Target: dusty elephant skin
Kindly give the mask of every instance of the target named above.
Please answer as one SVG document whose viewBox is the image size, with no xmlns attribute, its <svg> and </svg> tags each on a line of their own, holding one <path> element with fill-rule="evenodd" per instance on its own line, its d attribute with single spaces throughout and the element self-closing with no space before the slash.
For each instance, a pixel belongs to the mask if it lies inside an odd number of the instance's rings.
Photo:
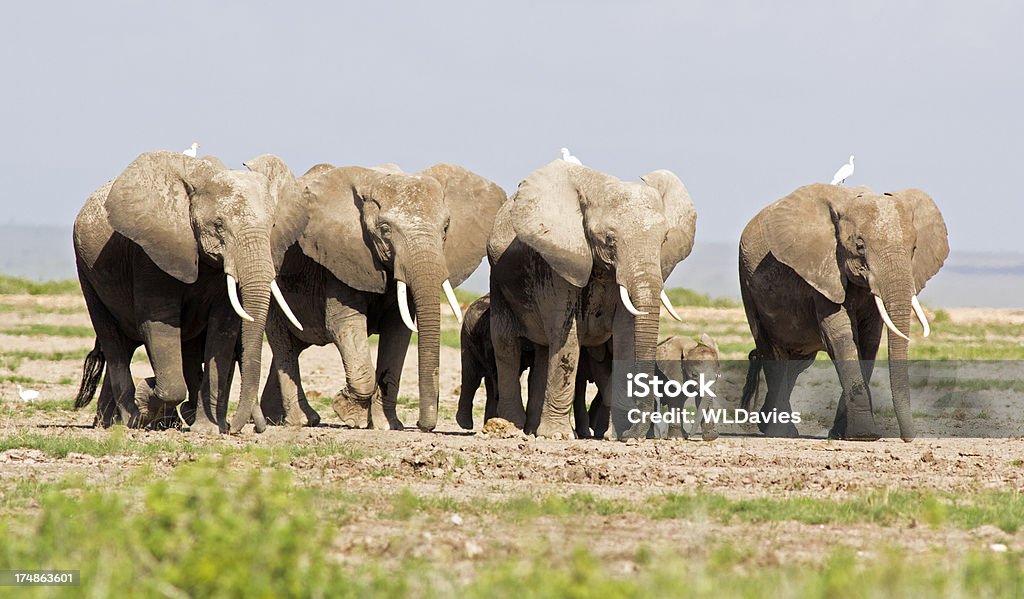
<svg viewBox="0 0 1024 599">
<path fill-rule="evenodd" d="M 756 348 L 750 355 L 750 366 L 741 404 L 748 408 L 757 392 L 759 373 L 763 368 L 768 387 L 762 413 L 791 411 L 790 397 L 797 375 L 806 369 L 819 351 L 827 351 L 839 375 L 842 391 L 830 437 L 872 441 L 878 437 L 871 409 L 870 379 L 884 324 L 887 328 L 891 389 L 901 437 L 908 441 L 914 437 L 907 365 L 911 320 L 915 311 L 927 331 L 927 323 L 916 299 L 926 282 L 939 270 L 948 254 L 947 230 L 941 214 L 929 195 L 914 189 L 879 196 L 867 189 L 817 184 L 802 187 L 758 213 L 745 228 L 740 240 L 739 267 L 742 298 Z M 766 435 L 795 437 L 798 431 L 792 423 L 759 425 Z"/>
<path fill-rule="evenodd" d="M 497 361 L 499 396 L 498 415 L 539 436 L 572 438 L 574 434 L 570 413 L 581 347 L 601 346 L 611 339 L 615 359 L 654 361 L 659 329 L 659 302 L 665 278 L 693 247 L 696 213 L 683 183 L 670 171 L 660 170 L 641 177 L 643 183 L 628 183 L 590 169 L 558 160 L 546 165 L 526 178 L 499 214 L 487 248 L 491 267 L 491 333 Z M 517 376 L 521 338 L 531 341 L 535 348 L 536 383 L 529 396 L 545 398 L 536 422 L 524 412 Z M 640 425 L 625 431 L 624 436 L 646 436 L 648 426 Z M 599 390 L 607 382 L 608 372 L 597 373 Z"/>
<path fill-rule="evenodd" d="M 335 411 L 348 425 L 398 429 L 404 428 L 396 413 L 400 377 L 413 329 L 418 332 L 419 428 L 428 432 L 436 427 L 439 392 L 438 377 L 440 346 L 440 294 L 444 290 L 455 310 L 459 310 L 452 289 L 466 279 L 481 263 L 495 214 L 508 196 L 496 185 L 460 167 L 442 163 L 412 175 L 390 165 L 374 168 L 317 166 L 298 179 L 291 178 L 278 221 L 302 229 L 297 242 L 274 246 L 283 292 L 305 326 L 301 332 L 274 309 L 266 328 L 274 355 L 273 370 L 261 399 L 270 421 L 296 425 L 319 422 L 319 416 L 308 404 L 301 383 L 298 355 L 310 345 L 335 344 L 341 356 L 347 380 L 334 402 Z M 376 368 L 372 363 L 367 335 L 380 333 Z"/>
<path fill-rule="evenodd" d="M 74 243 L 79 278 L 97 338 L 96 347 L 87 358 L 76 408 L 90 402 L 105 365 L 107 370 L 97 407 L 97 423 L 106 427 L 119 420 L 133 426 L 143 426 L 188 399 L 196 403 L 194 429 L 227 430 L 227 396 L 238 348 L 242 389 L 239 407 L 230 428 L 238 432 L 251 418 L 259 431 L 266 425 L 256 403 L 262 342 L 274 274 L 269 238 L 281 181 L 258 173 L 228 170 L 217 160 L 198 159 L 171 152 L 156 152 L 140 155 L 124 172 L 92 195 L 75 220 Z M 155 375 L 136 390 L 129 368 L 133 352 L 145 344 Z"/>
</svg>

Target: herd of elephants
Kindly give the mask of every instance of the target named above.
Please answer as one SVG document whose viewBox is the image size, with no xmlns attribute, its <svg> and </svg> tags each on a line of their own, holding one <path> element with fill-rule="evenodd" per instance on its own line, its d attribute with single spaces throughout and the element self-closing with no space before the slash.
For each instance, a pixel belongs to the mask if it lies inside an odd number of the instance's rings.
<svg viewBox="0 0 1024 599">
<path fill-rule="evenodd" d="M 487 392 L 486 418 L 501 417 L 528 433 L 550 438 L 599 437 L 632 438 L 656 435 L 648 421 L 618 427 L 609 401 L 584 402 L 588 379 L 607 397 L 613 357 L 667 372 L 675 365 L 717 363 L 718 347 L 711 337 L 658 339 L 661 306 L 678 318 L 663 288 L 668 275 L 690 254 L 695 239 L 696 209 L 684 184 L 669 170 L 654 170 L 632 183 L 566 160 L 555 160 L 526 176 L 511 196 L 489 180 L 453 164 L 438 164 L 414 174 L 389 164 L 371 168 L 318 164 L 298 178 L 276 155 L 262 155 L 233 170 L 216 158 L 155 151 L 140 155 L 120 174 L 92 194 L 74 222 L 74 245 L 80 282 L 97 340 L 86 360 L 75 407 L 88 405 L 98 389 L 96 424 L 151 427 L 180 418 L 191 430 L 239 433 L 251 422 L 259 433 L 269 424 L 317 425 L 321 419 L 304 395 L 298 357 L 309 345 L 336 345 L 347 381 L 332 401 L 337 416 L 348 426 L 402 429 L 396 410 L 401 374 L 413 331 L 417 333 L 419 429 L 433 431 L 438 418 L 442 294 L 462 323 L 463 382 L 457 421 L 463 428 L 473 428 L 472 401 L 483 378 Z M 765 207 L 747 224 L 738 243 L 741 296 L 754 339 L 742 405 L 753 403 L 762 371 L 768 387 L 761 412 L 787 411 L 796 377 L 823 350 L 833 359 L 842 389 L 830 437 L 877 440 L 869 383 L 883 328 L 887 328 L 890 384 L 901 438 L 914 438 L 907 364 L 909 335 L 914 317 L 929 327 L 916 296 L 942 265 L 949 252 L 945 222 L 933 199 L 918 189 L 879 194 L 867 188 L 812 183 Z M 465 318 L 453 292 L 487 257 L 490 265 L 490 293 L 467 307 Z M 140 345 L 145 347 L 154 375 L 136 385 L 129 368 Z M 793 422 L 760 424 L 767 436 L 797 436 Z M 228 417 L 228 396 L 237 363 L 241 392 L 235 413 Z M 273 351 L 269 377 L 260 391 L 263 336 Z M 519 377 L 530 368 L 526 407 Z M 374 365 L 369 335 L 379 335 Z"/>
</svg>

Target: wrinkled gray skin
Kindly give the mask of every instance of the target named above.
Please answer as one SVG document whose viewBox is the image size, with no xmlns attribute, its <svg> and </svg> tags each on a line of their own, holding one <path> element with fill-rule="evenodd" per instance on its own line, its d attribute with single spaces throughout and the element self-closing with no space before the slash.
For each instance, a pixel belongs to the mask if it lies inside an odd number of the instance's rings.
<svg viewBox="0 0 1024 599">
<path fill-rule="evenodd" d="M 643 360 L 653 368 L 659 328 L 659 298 L 665 279 L 676 264 L 690 253 L 694 237 L 696 214 L 685 187 L 673 173 L 662 169 L 641 177 L 645 183 L 625 182 L 588 168 L 557 160 L 530 174 L 499 214 L 487 248 L 491 271 L 491 329 L 497 363 L 499 395 L 498 415 L 523 428 L 527 423 L 517 376 L 521 337 L 534 343 L 544 400 L 536 432 L 539 437 L 574 438 L 570 413 L 580 348 L 602 345 L 610 339 L 616 359 Z M 619 286 L 625 287 L 634 306 L 647 315 L 633 316 L 620 303 Z M 624 431 L 623 436 L 644 437 L 649 426 L 641 424 Z"/>
<path fill-rule="evenodd" d="M 89 403 L 105 364 L 107 371 L 97 408 L 97 423 L 105 427 L 119 420 L 131 426 L 144 426 L 169 412 L 189 396 L 205 398 L 192 426 L 198 430 L 227 430 L 226 402 L 238 344 L 241 364 L 241 401 L 229 429 L 239 431 L 251 418 L 259 431 L 266 427 L 256 402 L 263 336 L 274 272 L 269 240 L 281 181 L 262 174 L 224 169 L 222 164 L 169 152 L 154 152 L 140 155 L 121 175 L 95 192 L 80 212 L 74 225 L 74 243 L 79 277 L 98 342 L 88 358 L 76 407 Z M 155 374 L 136 390 L 129 367 L 134 352 L 144 344 Z M 226 274 L 237 278 L 242 307 L 255 321 L 241 323 L 228 302 Z"/>
<path fill-rule="evenodd" d="M 482 380 L 485 386 L 486 400 L 484 415 L 484 422 L 496 416 L 498 403 L 497 394 L 497 371 L 490 329 L 490 298 L 488 294 L 476 300 L 467 308 L 462 325 L 460 337 L 462 374 L 460 395 L 456 420 L 462 428 L 469 430 L 474 428 L 473 413 L 473 402 Z M 520 374 L 533 364 L 533 345 L 524 340 L 521 344 L 521 355 L 519 363 Z"/>
<path fill-rule="evenodd" d="M 278 219 L 289 227 L 298 222 L 302 231 L 297 242 L 284 247 L 278 256 L 281 288 L 305 330 L 299 331 L 274 309 L 267 332 L 274 354 L 273 371 L 262 396 L 263 407 L 272 421 L 291 425 L 316 424 L 320 417 L 307 403 L 299 375 L 298 354 L 311 345 L 334 344 L 340 352 L 346 376 L 346 387 L 335 397 L 334 408 L 343 422 L 351 426 L 403 429 L 395 411 L 401 374 L 411 335 L 400 315 L 396 291 L 399 280 L 407 285 L 410 308 L 418 329 L 419 429 L 430 431 L 436 426 L 439 391 L 438 376 L 440 345 L 440 296 L 444 280 L 457 287 L 481 262 L 495 214 L 508 196 L 496 185 L 460 167 L 440 163 L 417 174 L 406 174 L 393 165 L 371 168 L 318 166 L 292 183 Z M 367 336 L 379 332 L 377 364 L 373 365 Z"/>
<path fill-rule="evenodd" d="M 656 374 L 664 380 L 670 379 L 683 383 L 689 380 L 697 380 L 702 372 L 706 378 L 720 376 L 720 365 L 717 341 L 704 333 L 698 341 L 682 336 L 672 336 L 659 343 L 656 352 Z M 600 370 L 592 364 L 592 360 L 600 360 L 605 353 L 604 348 L 589 348 L 583 354 L 577 376 L 577 383 L 574 406 L 577 422 L 577 437 L 604 438 L 609 425 L 609 409 L 600 392 L 593 399 L 588 411 L 586 404 L 586 384 L 595 381 L 591 372 Z M 698 423 L 702 431 L 702 438 L 708 441 L 716 439 L 718 435 L 713 422 L 706 420 L 701 407 L 701 398 L 697 397 L 695 401 L 695 409 L 699 416 Z M 665 398 L 661 405 L 663 413 L 673 408 L 681 410 L 685 407 L 685 395 L 675 398 Z M 680 424 L 668 425 L 665 438 L 686 438 L 686 432 Z M 581 431 L 587 421 L 580 418 L 581 414 L 587 414 L 591 430 Z M 654 438 L 659 436 L 653 426 L 647 436 Z"/>
<path fill-rule="evenodd" d="M 879 297 L 896 328 L 909 337 L 913 314 L 911 299 L 940 268 L 948 254 L 947 229 L 941 214 L 929 195 L 914 189 L 879 196 L 867 189 L 815 184 L 800 188 L 761 211 L 745 228 L 740 240 L 739 265 L 741 291 L 747 318 L 755 343 L 741 405 L 748 408 L 757 392 L 759 372 L 763 367 L 768 388 L 762 412 L 791 411 L 790 397 L 797 375 L 806 369 L 819 351 L 827 351 L 834 362 L 843 389 L 830 437 L 860 440 L 877 440 L 869 384 L 884 325 L 873 296 Z M 914 437 L 907 365 L 908 341 L 890 332 L 888 336 L 890 383 L 901 436 L 907 442 Z M 795 424 L 759 425 L 766 436 L 797 436 Z"/>
</svg>

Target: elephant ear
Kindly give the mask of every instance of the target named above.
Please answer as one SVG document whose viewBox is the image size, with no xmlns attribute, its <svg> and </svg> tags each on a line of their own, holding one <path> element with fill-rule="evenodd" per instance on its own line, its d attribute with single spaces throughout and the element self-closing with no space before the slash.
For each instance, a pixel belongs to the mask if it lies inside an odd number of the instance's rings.
<svg viewBox="0 0 1024 599">
<path fill-rule="evenodd" d="M 663 200 L 667 227 L 667 234 L 662 246 L 661 266 L 663 281 L 667 279 L 676 265 L 690 254 L 695 240 L 696 211 L 689 194 L 681 180 L 669 170 L 660 169 L 640 177 L 644 182 L 658 191 Z"/>
<path fill-rule="evenodd" d="M 373 182 L 385 175 L 370 169 L 359 167 L 340 167 L 325 173 L 309 182 L 302 192 L 304 201 L 308 207 L 308 220 L 304 230 L 299 237 L 299 243 L 303 253 L 326 268 L 343 283 L 360 291 L 383 293 L 386 285 L 386 270 L 370 249 L 371 243 L 364 230 L 362 214 L 365 194 Z"/>
<path fill-rule="evenodd" d="M 109 222 L 112 228 L 139 245 L 157 266 L 183 283 L 195 283 L 198 273 L 198 245 L 191 225 L 190 196 L 209 182 L 219 169 L 211 162 L 171 152 L 156 152 L 139 155 L 112 184 L 106 203 Z"/>
<path fill-rule="evenodd" d="M 563 160 L 556 160 L 535 171 L 522 182 L 511 200 L 510 216 L 517 238 L 539 253 L 552 268 L 568 282 L 578 287 L 584 287 L 589 280 L 593 266 L 593 254 L 585 234 L 579 194 L 569 169 L 591 172 L 587 167 L 573 166 Z"/>
<path fill-rule="evenodd" d="M 916 189 L 909 189 L 898 192 L 884 194 L 904 203 L 911 209 L 913 216 L 912 221 L 916 232 L 917 242 L 912 261 L 912 267 L 918 293 L 922 290 L 929 279 L 936 274 L 943 264 L 949 253 L 947 228 L 941 213 L 931 197 L 923 191 Z"/>
<path fill-rule="evenodd" d="M 845 282 L 838 265 L 835 225 L 832 218 L 832 207 L 847 194 L 840 187 L 822 184 L 814 184 L 802 187 L 765 209 L 761 219 L 761 233 L 771 252 L 777 260 L 790 267 L 810 285 L 834 303 L 840 304 L 845 301 Z"/>
<path fill-rule="evenodd" d="M 425 170 L 420 174 L 436 179 L 442 187 L 446 204 L 450 214 L 450 222 L 444 246 L 444 253 L 451 285 L 457 286 L 467 279 L 479 266 L 486 252 L 488 238 L 494 225 L 496 214 L 508 198 L 505 192 L 497 185 L 464 168 L 451 164 L 437 164 Z"/>
</svg>

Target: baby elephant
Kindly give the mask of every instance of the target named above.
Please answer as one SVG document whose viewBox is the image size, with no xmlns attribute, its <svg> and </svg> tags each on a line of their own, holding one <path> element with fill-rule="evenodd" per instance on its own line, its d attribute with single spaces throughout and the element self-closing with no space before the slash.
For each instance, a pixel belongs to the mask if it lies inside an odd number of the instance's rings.
<svg viewBox="0 0 1024 599">
<path fill-rule="evenodd" d="M 719 354 L 717 343 L 712 337 L 705 333 L 697 340 L 681 336 L 672 336 L 660 342 L 656 350 L 657 374 L 661 379 L 671 379 L 681 383 L 691 380 L 698 380 L 702 373 L 705 380 L 717 379 L 720 373 Z M 609 425 L 609 410 L 600 391 L 592 401 L 588 415 L 594 438 L 604 438 Z M 660 438 L 687 437 L 683 425 L 679 424 L 655 425 L 650 429 L 649 437 Z M 702 438 L 708 442 L 718 437 L 714 422 L 706 420 L 698 395 L 695 409 L 702 432 Z M 588 375 L 578 375 L 574 409 L 577 415 L 586 414 L 586 386 Z M 683 395 L 673 398 L 667 397 L 661 402 L 660 411 L 665 413 L 672 409 L 683 410 L 687 398 Z M 704 409 L 712 409 L 711 405 L 705 405 Z M 579 372 L 590 372 L 582 367 Z M 592 359 L 593 355 L 587 354 L 587 359 Z M 586 436 L 578 432 L 579 437 Z"/>
<path fill-rule="evenodd" d="M 462 383 L 456 418 L 458 424 L 463 428 L 469 430 L 474 427 L 473 414 L 473 401 L 482 379 L 485 387 L 486 399 L 484 415 L 484 422 L 497 415 L 497 371 L 490 330 L 490 295 L 484 295 L 469 306 L 464 316 L 461 334 Z M 523 341 L 520 362 L 520 374 L 533 363 L 533 348 L 531 343 Z"/>
<path fill-rule="evenodd" d="M 659 375 L 682 383 L 688 380 L 698 380 L 702 373 L 706 380 L 717 379 L 720 373 L 719 353 L 716 341 L 705 332 L 697 341 L 687 337 L 679 336 L 670 337 L 659 343 L 657 350 L 657 369 Z M 695 410 L 701 428 L 703 441 L 711 441 L 718 437 L 714 421 L 709 421 L 701 407 L 702 398 L 698 395 L 695 399 Z M 672 409 L 683 410 L 687 398 L 683 395 L 673 398 L 667 397 L 661 402 L 662 412 Z M 667 437 L 686 437 L 682 424 L 672 424 L 667 427 Z M 708 405 L 703 406 L 705 410 L 713 409 L 714 400 L 708 397 Z"/>
</svg>

